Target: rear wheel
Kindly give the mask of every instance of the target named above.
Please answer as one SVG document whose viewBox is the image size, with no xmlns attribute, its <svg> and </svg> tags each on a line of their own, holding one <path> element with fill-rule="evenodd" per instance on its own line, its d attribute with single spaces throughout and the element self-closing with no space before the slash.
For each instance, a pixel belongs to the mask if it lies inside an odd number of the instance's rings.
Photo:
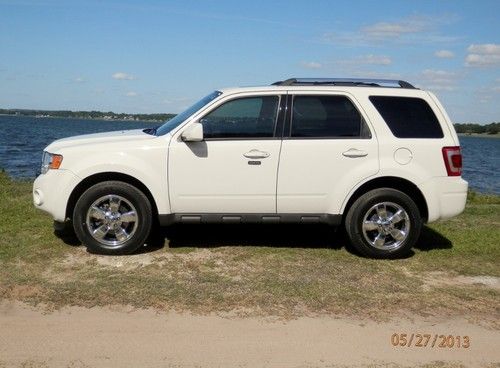
<svg viewBox="0 0 500 368">
<path fill-rule="evenodd" d="M 90 252 L 116 255 L 119 254 L 128 254 L 133 252 L 143 245 L 151 230 L 152 218 L 152 211 L 150 202 L 142 192 L 130 184 L 117 181 L 109 181 L 96 184 L 83 193 L 76 204 L 73 215 L 73 222 L 76 234 L 82 243 L 86 245 Z"/>
<path fill-rule="evenodd" d="M 372 190 L 364 194 L 355 201 L 347 213 L 345 224 L 347 233 L 354 248 L 364 256 L 376 258 L 400 258 L 408 254 L 420 235 L 422 224 L 422 220 L 417 206 L 409 196 L 397 190 L 386 188 Z"/>
</svg>

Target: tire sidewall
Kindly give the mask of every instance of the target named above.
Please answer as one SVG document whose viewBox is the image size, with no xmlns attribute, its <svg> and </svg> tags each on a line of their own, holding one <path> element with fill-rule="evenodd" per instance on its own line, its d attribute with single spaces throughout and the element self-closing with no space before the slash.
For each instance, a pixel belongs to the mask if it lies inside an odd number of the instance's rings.
<svg viewBox="0 0 500 368">
<path fill-rule="evenodd" d="M 346 218 L 346 230 L 353 246 L 358 251 L 365 256 L 373 258 L 401 258 L 409 254 L 412 248 L 417 241 L 421 231 L 422 221 L 418 207 L 410 197 L 401 191 L 386 188 L 376 189 L 366 193 L 356 200 L 350 209 Z M 364 217 L 369 209 L 379 202 L 392 202 L 402 207 L 409 216 L 410 228 L 408 235 L 402 244 L 397 248 L 393 250 L 384 250 L 376 248 L 370 245 L 365 238 L 362 229 Z"/>
<path fill-rule="evenodd" d="M 152 221 L 152 214 L 151 205 L 148 199 L 142 192 L 132 185 L 123 182 L 115 181 L 108 181 L 96 184 L 85 191 L 78 200 L 75 206 L 73 214 L 73 221 L 75 232 L 82 243 L 87 246 L 88 250 L 93 253 L 115 255 L 132 253 L 143 245 L 150 232 Z M 131 238 L 124 243 L 118 246 L 110 246 L 100 243 L 90 235 L 86 221 L 87 213 L 90 206 L 99 198 L 111 194 L 119 195 L 130 201 L 137 211 L 138 223 L 136 231 Z"/>
</svg>

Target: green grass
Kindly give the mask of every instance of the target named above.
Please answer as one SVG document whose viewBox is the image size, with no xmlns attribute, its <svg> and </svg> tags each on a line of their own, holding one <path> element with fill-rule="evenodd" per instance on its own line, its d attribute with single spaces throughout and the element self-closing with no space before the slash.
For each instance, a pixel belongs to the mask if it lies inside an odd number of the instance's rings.
<svg viewBox="0 0 500 368">
<path fill-rule="evenodd" d="M 195 313 L 226 312 L 253 315 L 272 315 L 286 317 L 305 315 L 326 314 L 384 319 L 401 314 L 470 316 L 495 322 L 499 316 L 498 302 L 500 293 L 497 289 L 471 283 L 455 282 L 458 275 L 500 277 L 500 197 L 471 193 L 465 212 L 458 217 L 426 226 L 412 257 L 393 261 L 364 259 L 349 252 L 343 235 L 325 227 L 301 226 L 240 226 L 180 227 L 167 229 L 165 246 L 159 248 L 145 247 L 141 254 L 119 257 L 98 256 L 87 253 L 84 247 L 66 244 L 53 234 L 51 218 L 34 208 L 31 202 L 31 182 L 10 180 L 4 173 L 0 175 L 0 299 L 15 299 L 34 304 L 42 303 L 49 307 L 76 305 L 91 307 L 98 305 L 121 304 L 162 309 L 188 310 Z"/>
</svg>

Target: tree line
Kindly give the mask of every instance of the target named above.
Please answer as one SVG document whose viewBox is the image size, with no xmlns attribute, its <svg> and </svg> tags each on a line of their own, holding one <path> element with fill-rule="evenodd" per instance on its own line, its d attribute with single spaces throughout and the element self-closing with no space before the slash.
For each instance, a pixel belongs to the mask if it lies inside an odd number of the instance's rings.
<svg viewBox="0 0 500 368">
<path fill-rule="evenodd" d="M 500 122 L 494 122 L 486 125 L 482 125 L 473 123 L 459 124 L 454 124 L 455 129 L 457 133 L 470 134 L 474 133 L 477 134 L 498 134 L 500 131 Z"/>
<path fill-rule="evenodd" d="M 120 120 L 152 121 L 164 121 L 172 118 L 175 114 L 164 113 L 142 114 L 137 114 L 115 113 L 111 111 L 106 112 L 96 111 L 80 111 L 58 110 L 54 111 L 42 110 L 18 109 L 0 109 L 0 114 L 7 115 L 25 116 L 46 117 L 71 118 L 88 119 Z"/>
</svg>

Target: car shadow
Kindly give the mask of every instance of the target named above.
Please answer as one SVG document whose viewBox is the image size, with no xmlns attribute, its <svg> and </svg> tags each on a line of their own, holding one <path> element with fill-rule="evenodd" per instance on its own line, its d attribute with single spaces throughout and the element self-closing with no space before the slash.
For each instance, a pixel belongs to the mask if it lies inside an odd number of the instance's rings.
<svg viewBox="0 0 500 368">
<path fill-rule="evenodd" d="M 440 249 L 449 249 L 453 248 L 453 243 L 447 238 L 440 233 L 431 228 L 427 226 L 423 226 L 421 234 L 414 248 L 424 252 Z"/>
<path fill-rule="evenodd" d="M 229 246 L 242 246 L 289 248 L 332 249 L 337 250 L 344 248 L 350 253 L 358 254 L 350 245 L 345 232 L 340 227 L 337 231 L 333 228 L 325 225 L 302 224 L 296 225 L 283 224 L 279 225 L 256 224 L 249 225 L 226 225 L 222 224 L 196 225 L 179 224 L 166 227 L 156 228 L 144 246 L 138 249 L 137 254 L 154 252 L 163 248 L 167 245 L 171 248 L 193 247 L 200 248 L 213 248 Z M 440 249 L 450 249 L 454 246 L 451 241 L 440 233 L 424 225 L 421 235 L 414 248 L 424 252 Z M 82 244 L 73 233 L 60 233 L 55 231 L 54 234 L 60 238 L 66 245 L 78 246 Z M 412 250 L 406 257 L 410 258 L 415 254 Z"/>
<path fill-rule="evenodd" d="M 212 225 L 176 225 L 163 229 L 165 236 L 168 240 L 170 248 L 187 247 L 198 247 L 211 248 L 227 246 L 245 246 L 289 248 L 322 248 L 341 249 L 347 242 L 341 232 L 325 225 L 265 225 L 232 225 L 214 224 Z"/>
</svg>

